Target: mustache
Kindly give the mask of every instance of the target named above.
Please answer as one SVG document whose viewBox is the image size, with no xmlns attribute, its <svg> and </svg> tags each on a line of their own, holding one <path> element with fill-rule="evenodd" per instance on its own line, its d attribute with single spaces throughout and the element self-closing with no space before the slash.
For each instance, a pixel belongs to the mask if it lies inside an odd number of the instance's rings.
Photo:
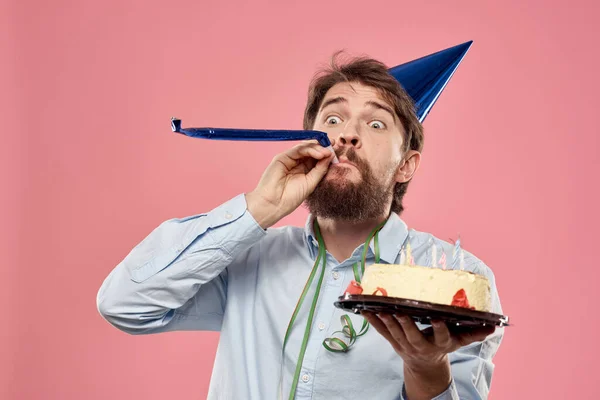
<svg viewBox="0 0 600 400">
<path fill-rule="evenodd" d="M 338 160 L 341 156 L 345 155 L 348 160 L 353 163 L 360 167 L 364 167 L 367 163 L 356 154 L 356 150 L 352 147 L 349 148 L 342 148 L 335 151 L 336 155 L 338 158 Z"/>
</svg>

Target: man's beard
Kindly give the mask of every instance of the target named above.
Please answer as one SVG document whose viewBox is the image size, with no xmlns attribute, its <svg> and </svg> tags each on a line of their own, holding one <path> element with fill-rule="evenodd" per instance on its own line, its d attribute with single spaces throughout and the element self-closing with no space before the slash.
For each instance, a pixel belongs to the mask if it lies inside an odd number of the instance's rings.
<svg viewBox="0 0 600 400">
<path fill-rule="evenodd" d="M 391 182 L 382 183 L 377 180 L 370 167 L 366 162 L 358 157 L 354 149 L 350 148 L 346 153 L 346 157 L 358 168 L 362 178 L 359 182 L 352 182 L 348 180 L 332 179 L 323 179 L 306 199 L 306 206 L 313 215 L 317 217 L 354 222 L 360 222 L 380 217 L 388 214 L 389 210 L 387 210 L 394 187 L 394 183 L 390 177 L 385 178 Z M 335 172 L 343 176 L 351 172 L 344 167 Z M 338 158 L 343 154 L 336 153 Z"/>
</svg>

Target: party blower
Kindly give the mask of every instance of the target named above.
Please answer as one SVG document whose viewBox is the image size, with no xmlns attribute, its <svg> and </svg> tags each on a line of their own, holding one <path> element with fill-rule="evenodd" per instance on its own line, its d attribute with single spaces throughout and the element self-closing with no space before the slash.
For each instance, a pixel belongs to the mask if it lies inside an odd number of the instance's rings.
<svg viewBox="0 0 600 400">
<path fill-rule="evenodd" d="M 469 41 L 450 48 L 434 53 L 389 69 L 390 74 L 399 82 L 413 100 L 417 117 L 422 124 L 423 122 L 471 46 L 474 41 Z M 206 128 L 181 128 L 181 119 L 171 118 L 171 124 L 173 132 L 196 138 L 219 140 L 244 141 L 290 141 L 315 139 L 323 146 L 334 152 L 331 142 L 325 132 L 312 130 L 280 130 L 258 129 Z M 336 156 L 332 163 L 338 163 Z"/>
<path fill-rule="evenodd" d="M 335 157 L 332 163 L 337 163 L 339 162 L 327 134 L 321 131 L 307 130 L 278 130 L 256 129 L 211 128 L 181 128 L 181 119 L 172 118 L 171 123 L 173 132 L 184 134 L 191 137 L 218 140 L 249 141 L 285 141 L 315 139 L 324 147 L 328 148 L 334 155 Z"/>
</svg>

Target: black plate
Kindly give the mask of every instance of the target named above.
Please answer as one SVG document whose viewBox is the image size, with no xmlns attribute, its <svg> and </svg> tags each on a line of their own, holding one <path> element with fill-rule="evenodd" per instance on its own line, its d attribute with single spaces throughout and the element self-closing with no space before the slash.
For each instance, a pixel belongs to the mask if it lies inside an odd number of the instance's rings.
<svg viewBox="0 0 600 400">
<path fill-rule="evenodd" d="M 489 325 L 493 325 L 501 327 L 508 326 L 509 317 L 503 315 L 467 309 L 462 307 L 443 305 L 420 301 L 398 298 L 374 295 L 354 295 L 346 294 L 338 299 L 333 305 L 344 310 L 358 314 L 363 310 L 377 313 L 381 312 L 388 313 L 397 313 L 410 316 L 418 322 L 427 325 L 431 324 L 431 320 L 436 320 L 445 321 L 452 330 L 473 328 Z"/>
</svg>

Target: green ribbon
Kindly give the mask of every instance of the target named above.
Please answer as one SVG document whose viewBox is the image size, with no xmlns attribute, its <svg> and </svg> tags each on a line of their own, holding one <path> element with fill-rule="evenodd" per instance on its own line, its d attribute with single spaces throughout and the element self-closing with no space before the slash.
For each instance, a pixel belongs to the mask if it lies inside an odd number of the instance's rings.
<svg viewBox="0 0 600 400">
<path fill-rule="evenodd" d="M 311 272 L 290 320 L 284 338 L 282 350 L 282 370 L 285 357 L 285 349 L 291 333 L 292 328 L 313 281 L 321 264 L 322 266 L 308 317 L 295 371 L 291 390 L 288 399 L 293 400 L 295 395 L 313 321 L 316 307 L 326 269 L 326 248 L 316 218 L 314 220 L 313 227 L 319 246 L 319 251 Z M 369 327 L 369 323 L 364 319 L 360 331 L 357 333 L 349 316 L 346 314 L 339 317 L 342 324 L 342 330 L 333 333 L 342 335 L 349 338 L 347 342 L 337 337 L 326 338 L 323 342 L 323 346 L 328 350 L 334 352 L 346 352 L 353 345 L 357 338 L 365 334 Z M 387 221 L 384 221 L 373 230 L 369 235 L 365 244 L 362 256 L 360 274 L 357 263 L 353 265 L 355 281 L 359 283 L 362 275 L 364 273 L 367 253 L 370 242 L 374 239 L 375 255 L 375 262 L 379 263 L 379 245 L 378 234 Z M 281 398 L 282 372 L 281 373 L 279 385 L 280 398 Z"/>
<path fill-rule="evenodd" d="M 335 352 L 347 352 L 354 343 L 358 337 L 362 336 L 367 332 L 370 325 L 364 318 L 360 331 L 357 333 L 350 318 L 346 313 L 340 317 L 340 319 L 342 326 L 342 330 L 334 332 L 332 337 L 325 339 L 322 344 L 328 351 Z M 334 336 L 337 334 L 341 334 L 349 339 L 347 342 L 340 338 Z"/>
<path fill-rule="evenodd" d="M 322 344 L 328 351 L 335 352 L 347 352 L 354 344 L 358 337 L 362 336 L 368 331 L 369 325 L 368 321 L 363 319 L 363 323 L 359 332 L 356 331 L 349 316 L 346 314 L 340 317 L 342 325 L 342 330 L 334 332 L 332 337 L 324 339 Z M 375 262 L 379 264 L 380 258 L 379 241 L 378 234 L 385 224 L 385 220 L 371 232 L 368 237 L 363 250 L 360 272 L 359 274 L 357 263 L 353 265 L 354 276 L 357 283 L 361 284 L 361 278 L 365 270 L 366 259 L 370 242 L 374 239 L 374 244 Z M 342 338 L 336 337 L 338 333 L 349 339 L 346 341 Z"/>
</svg>

